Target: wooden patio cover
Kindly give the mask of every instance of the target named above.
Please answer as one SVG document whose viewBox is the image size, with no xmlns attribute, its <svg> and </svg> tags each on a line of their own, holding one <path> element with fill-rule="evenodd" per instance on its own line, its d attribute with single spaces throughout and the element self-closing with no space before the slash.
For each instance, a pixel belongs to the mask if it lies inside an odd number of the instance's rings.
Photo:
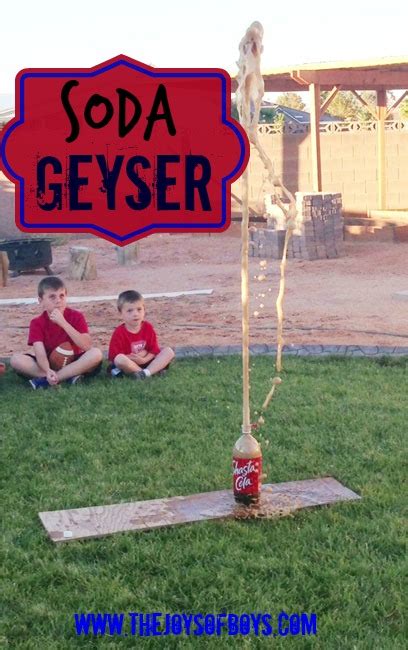
<svg viewBox="0 0 408 650">
<path fill-rule="evenodd" d="M 331 102 L 340 90 L 351 91 L 371 112 L 377 123 L 378 202 L 378 210 L 386 210 L 385 122 L 390 114 L 408 94 L 408 57 L 387 58 L 363 61 L 306 64 L 268 70 L 263 73 L 266 92 L 297 92 L 310 91 L 311 128 L 310 133 L 311 142 L 313 191 L 322 191 L 322 184 L 319 125 L 321 116 L 328 108 Z M 361 98 L 358 92 L 367 90 L 376 92 L 376 104 L 371 106 Z M 388 109 L 386 91 L 403 90 L 402 95 Z M 330 92 L 327 99 L 321 104 L 321 90 Z M 236 82 L 233 78 L 233 90 L 236 90 Z"/>
</svg>

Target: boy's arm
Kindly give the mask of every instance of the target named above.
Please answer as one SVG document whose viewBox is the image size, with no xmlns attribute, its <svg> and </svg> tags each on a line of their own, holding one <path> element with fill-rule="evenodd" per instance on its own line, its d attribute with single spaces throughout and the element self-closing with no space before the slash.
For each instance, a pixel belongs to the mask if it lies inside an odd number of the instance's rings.
<svg viewBox="0 0 408 650">
<path fill-rule="evenodd" d="M 156 355 L 149 352 L 145 352 L 147 353 L 144 355 L 132 353 L 128 355 L 127 356 L 136 363 L 140 365 L 140 364 L 144 364 L 148 363 L 155 358 Z"/>
<path fill-rule="evenodd" d="M 146 323 L 145 325 L 146 347 L 141 354 L 132 354 L 127 356 L 138 364 L 146 364 L 153 360 L 160 352 L 160 348 L 158 342 L 156 333 L 153 327 L 150 323 Z"/>
<path fill-rule="evenodd" d="M 160 352 L 160 347 L 158 341 L 156 332 L 153 326 L 151 325 L 149 326 L 150 331 L 147 340 L 147 356 L 149 357 L 148 361 L 154 359 Z"/>
<path fill-rule="evenodd" d="M 54 309 L 50 316 L 50 320 L 54 322 L 62 328 L 73 342 L 77 346 L 81 349 L 85 351 L 89 350 L 92 346 L 92 342 L 91 337 L 89 333 L 81 333 L 77 331 L 74 327 L 67 322 L 64 316 L 58 309 Z"/>
<path fill-rule="evenodd" d="M 47 378 L 47 379 L 50 384 L 54 384 L 58 383 L 58 379 L 55 371 L 51 369 L 49 363 L 45 348 L 43 342 L 38 341 L 33 343 L 33 348 L 35 355 L 37 364 Z"/>
<path fill-rule="evenodd" d="M 125 344 L 122 340 L 122 337 L 120 332 L 120 328 L 116 328 L 112 334 L 109 345 L 108 354 L 108 358 L 111 363 L 115 363 L 114 362 L 115 357 L 119 354 L 124 354 L 126 349 Z"/>
<path fill-rule="evenodd" d="M 44 345 L 41 341 L 33 342 L 33 348 L 36 359 L 37 364 L 40 368 L 46 375 L 50 367 L 46 352 Z"/>
</svg>

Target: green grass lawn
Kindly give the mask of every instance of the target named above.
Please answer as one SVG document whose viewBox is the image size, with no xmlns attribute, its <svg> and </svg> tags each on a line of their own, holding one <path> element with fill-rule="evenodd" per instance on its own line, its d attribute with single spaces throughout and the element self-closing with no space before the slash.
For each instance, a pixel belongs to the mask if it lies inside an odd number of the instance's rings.
<svg viewBox="0 0 408 650">
<path fill-rule="evenodd" d="M 272 520 L 207 522 L 57 545 L 49 541 L 38 517 L 39 511 L 115 503 L 223 489 L 231 486 L 231 449 L 241 430 L 241 360 L 236 358 L 177 361 L 166 377 L 142 382 L 111 380 L 105 375 L 80 386 L 34 392 L 10 372 L 0 380 L 3 500 L 2 565 L 3 600 L 0 647 L 46 649 L 93 647 L 127 648 L 143 641 L 145 647 L 292 647 L 334 649 L 362 648 L 383 650 L 406 647 L 402 616 L 405 555 L 403 520 L 403 457 L 407 428 L 407 360 L 285 359 L 284 379 L 266 416 L 262 434 L 268 483 L 331 475 L 362 496 L 362 500 L 298 512 L 295 516 Z M 77 638 L 74 626 L 73 612 L 270 612 L 276 617 L 280 611 L 317 613 L 317 637 L 275 638 L 237 637 Z M 273 373 L 273 358 L 257 357 L 251 361 L 252 400 L 254 411 L 263 402 Z"/>
</svg>

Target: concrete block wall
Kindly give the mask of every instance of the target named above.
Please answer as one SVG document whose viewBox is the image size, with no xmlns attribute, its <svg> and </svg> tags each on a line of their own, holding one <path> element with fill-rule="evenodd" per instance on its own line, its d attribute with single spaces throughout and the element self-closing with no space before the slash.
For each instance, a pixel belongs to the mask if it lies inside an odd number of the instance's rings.
<svg viewBox="0 0 408 650">
<path fill-rule="evenodd" d="M 377 186 L 377 136 L 375 131 L 352 131 L 344 132 L 321 133 L 322 183 L 324 193 L 341 193 L 344 213 L 364 212 L 378 207 Z M 259 134 L 260 141 L 275 164 L 276 173 L 281 176 L 284 183 L 292 192 L 309 192 L 312 186 L 310 145 L 309 134 Z M 405 130 L 387 130 L 385 135 L 386 149 L 386 177 L 387 209 L 408 209 L 408 126 Z M 251 150 L 250 171 L 250 202 L 252 207 L 262 213 L 263 191 L 270 192 L 264 183 L 266 173 L 256 150 Z M 241 197 L 240 180 L 233 185 L 232 191 Z"/>
</svg>

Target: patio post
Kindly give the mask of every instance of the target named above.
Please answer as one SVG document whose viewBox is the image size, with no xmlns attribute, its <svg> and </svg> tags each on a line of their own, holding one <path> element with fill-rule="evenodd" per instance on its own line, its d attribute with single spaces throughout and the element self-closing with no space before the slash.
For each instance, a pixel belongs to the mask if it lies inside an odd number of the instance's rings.
<svg viewBox="0 0 408 650">
<path fill-rule="evenodd" d="M 378 209 L 382 210 L 386 210 L 386 167 L 385 144 L 385 123 L 387 108 L 387 104 L 386 89 L 381 89 L 376 92 L 377 100 L 377 156 L 378 178 Z"/>
<path fill-rule="evenodd" d="M 312 185 L 313 191 L 319 192 L 322 191 L 321 168 L 320 135 L 320 84 L 316 83 L 311 83 L 309 87 L 310 97 L 310 124 L 311 146 L 312 172 Z"/>
</svg>

